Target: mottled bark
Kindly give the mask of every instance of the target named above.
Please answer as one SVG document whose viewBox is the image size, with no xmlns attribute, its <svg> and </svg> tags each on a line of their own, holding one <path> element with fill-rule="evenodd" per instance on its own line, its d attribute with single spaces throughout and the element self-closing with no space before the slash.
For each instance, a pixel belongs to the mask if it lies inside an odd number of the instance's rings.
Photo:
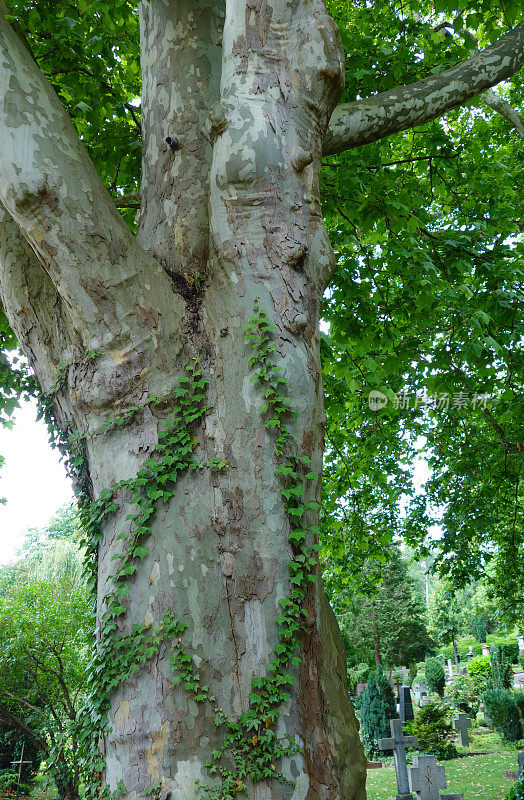
<svg viewBox="0 0 524 800">
<path fill-rule="evenodd" d="M 490 47 L 478 52 L 454 67 L 407 86 L 400 86 L 359 101 L 338 106 L 332 115 L 323 146 L 323 155 L 331 155 L 381 139 L 389 135 L 426 123 L 463 104 L 517 72 L 524 63 L 524 23 L 521 23 Z"/>
<path fill-rule="evenodd" d="M 320 152 L 328 120 L 342 90 L 343 56 L 336 28 L 326 13 L 323 0 L 230 0 L 226 3 L 155 0 L 141 5 L 144 85 L 142 210 L 138 241 L 133 240 L 100 183 L 56 97 L 4 20 L 0 19 L 0 279 L 5 309 L 45 391 L 50 388 L 59 363 L 70 362 L 54 406 L 58 419 L 86 435 L 88 483 L 95 499 L 103 489 L 134 475 L 158 441 L 158 433 L 173 404 L 173 390 L 190 357 L 199 354 L 208 385 L 208 412 L 198 434 L 200 461 L 221 457 L 230 467 L 222 473 L 203 469 L 180 476 L 172 500 L 160 509 L 147 544 L 149 550 L 131 584 L 124 626 L 160 623 L 167 609 L 188 625 L 183 642 L 223 709 L 234 719 L 247 709 L 252 678 L 262 676 L 277 643 L 278 601 L 289 593 L 289 525 L 275 472 L 274 443 L 257 411 L 263 400 L 259 386 L 251 382 L 244 328 L 257 298 L 276 326 L 277 358 L 288 380 L 287 389 L 299 418 L 290 424 L 299 455 L 309 455 L 316 473 L 321 472 L 324 421 L 318 327 L 321 296 L 333 268 L 333 254 L 322 222 L 319 197 Z M 344 649 L 335 620 L 319 586 L 313 584 L 307 598 L 308 627 L 300 642 L 303 659 L 291 698 L 281 715 L 279 733 L 297 737 L 304 750 L 280 766 L 296 788 L 270 781 L 248 788 L 254 800 L 362 800 L 366 773 L 357 725 L 347 693 Z M 113 789 L 122 778 L 129 798 L 140 798 L 155 784 L 179 800 L 195 796 L 195 780 L 210 781 L 204 764 L 220 741 L 210 708 L 173 684 L 168 650 L 164 649 L 112 694 L 109 732 L 105 740 L 106 782 Z M 123 550 L 118 534 L 129 529 L 129 498 L 121 495 L 121 509 L 108 520 L 99 552 L 99 607 L 111 586 L 115 555 Z M 102 423 L 155 394 L 163 404 L 147 406 L 128 425 L 104 432 Z M 178 150 L 166 145 L 166 136 L 179 139 Z M 86 362 L 85 353 L 94 349 L 102 354 Z M 226 19 L 223 45 L 219 35 L 224 12 Z M 319 496 L 318 480 L 310 498 Z"/>
<path fill-rule="evenodd" d="M 521 138 L 524 138 L 524 118 L 499 94 L 491 89 L 484 93 L 483 98 L 484 103 L 490 108 L 500 114 L 515 130 Z"/>
<path fill-rule="evenodd" d="M 141 28 L 142 108 L 141 124 L 143 141 L 142 202 L 138 239 L 144 248 L 156 257 L 176 280 L 176 286 L 187 295 L 195 294 L 195 281 L 200 284 L 206 273 L 209 238 L 208 206 L 209 196 L 209 177 L 212 149 L 202 130 L 210 109 L 219 97 L 221 62 L 221 40 L 224 11 L 224 0 L 153 0 L 140 3 Z M 175 145 L 166 143 L 166 138 L 178 141 Z"/>
</svg>

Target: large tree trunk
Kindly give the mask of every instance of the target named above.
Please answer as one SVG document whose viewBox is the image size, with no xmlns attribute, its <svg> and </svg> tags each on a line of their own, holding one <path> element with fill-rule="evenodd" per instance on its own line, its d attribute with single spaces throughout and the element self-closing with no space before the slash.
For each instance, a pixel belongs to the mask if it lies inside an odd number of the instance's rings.
<svg viewBox="0 0 524 800">
<path fill-rule="evenodd" d="M 91 172 L 52 96 L 17 43 L 11 42 L 8 65 L 39 102 L 37 124 L 30 127 L 16 119 L 16 135 L 24 152 L 9 153 L 24 165 L 1 195 L 3 302 L 43 388 L 54 392 L 54 414 L 65 429 L 80 431 L 87 454 L 82 486 L 95 500 L 107 488 L 134 477 L 156 445 L 186 366 L 196 356 L 207 380 L 207 413 L 195 429 L 200 463 L 216 457 L 227 463 L 227 470 L 203 468 L 180 473 L 169 502 L 160 503 L 149 537 L 117 626 L 122 635 L 134 625 L 161 625 L 166 611 L 187 625 L 181 643 L 228 718 L 234 722 L 249 710 L 253 679 L 263 677 L 278 645 L 279 602 L 290 593 L 290 524 L 276 471 L 275 439 L 258 410 L 264 401 L 261 384 L 252 381 L 244 327 L 258 302 L 274 326 L 275 362 L 287 380 L 286 392 L 298 417 L 287 421 L 297 456 L 310 458 L 312 471 L 321 475 L 324 422 L 318 328 L 321 297 L 333 267 L 333 256 L 320 213 L 319 183 L 322 143 L 330 115 L 341 93 L 344 64 L 338 34 L 322 0 L 228 0 L 224 7 L 218 0 L 152 0 L 141 5 L 142 33 L 144 175 L 138 245 L 132 241 Z M 319 582 L 309 584 L 304 603 L 307 619 L 296 646 L 302 661 L 287 670 L 295 675 L 290 697 L 279 711 L 278 737 L 295 737 L 299 749 L 275 765 L 287 782 L 246 780 L 244 794 L 257 800 L 359 800 L 365 797 L 365 770 L 357 723 L 347 694 L 344 647 Z M 152 786 L 181 800 L 196 796 L 195 782 L 214 783 L 205 766 L 225 735 L 214 723 L 212 703 L 199 703 L 183 686 L 174 687 L 169 641 L 134 674 L 111 692 L 104 781 L 113 790 L 123 780 L 128 798 L 141 798 Z M 125 533 L 130 534 L 130 494 L 114 491 L 120 508 L 105 519 L 98 554 L 98 606 L 103 616 Z M 102 424 L 140 405 L 124 426 Z M 18 231 L 34 230 L 35 218 L 43 233 L 29 237 L 31 250 Z M 320 481 L 310 481 L 307 500 L 319 499 Z M 180 140 L 176 151 L 164 143 L 167 136 Z M 63 127 L 65 146 L 58 136 L 47 146 L 57 128 Z M 54 379 L 58 364 L 66 362 L 60 382 Z M 313 529 L 317 515 L 311 510 L 307 522 Z M 43 179 L 34 164 L 46 163 Z M 66 223 L 76 219 L 77 232 Z"/>
<path fill-rule="evenodd" d="M 296 529 L 283 498 L 277 439 L 259 411 L 267 386 L 251 381 L 253 348 L 245 342 L 245 327 L 258 303 L 273 326 L 272 377 L 280 367 L 295 418 L 285 418 L 293 459 L 309 458 L 312 472 L 321 475 L 324 420 L 318 330 L 320 301 L 333 267 L 333 256 L 322 221 L 318 187 L 322 151 L 334 153 L 429 120 L 510 75 L 524 62 L 524 24 L 456 68 L 418 83 L 338 108 L 328 133 L 328 122 L 342 90 L 344 63 L 339 37 L 322 0 L 152 0 L 140 3 L 143 88 L 143 181 L 138 237 L 134 239 L 110 200 L 57 98 L 5 18 L 8 8 L 0 1 L 0 287 L 3 306 L 65 436 L 73 432 L 86 453 L 78 487 L 96 502 L 107 493 L 116 506 L 102 521 L 97 553 L 99 640 L 108 673 L 112 665 L 107 640 L 146 625 L 160 627 L 167 613 L 187 626 L 177 642 L 163 638 L 139 669 L 112 688 L 104 742 L 106 784 L 113 790 L 122 779 L 127 797 L 195 797 L 195 781 L 212 782 L 205 764 L 224 740 L 224 726 L 213 723 L 218 705 L 232 725 L 250 710 L 252 681 L 265 675 L 279 641 L 280 601 L 291 593 L 290 561 L 297 565 Z M 365 797 L 365 765 L 356 722 L 345 688 L 345 649 L 319 583 L 307 583 L 297 645 L 290 696 L 281 706 L 276 727 L 281 742 L 292 736 L 301 747 L 270 765 L 289 782 L 241 780 L 214 799 L 246 795 L 258 800 L 360 800 Z M 140 555 L 116 602 L 114 577 L 136 507 L 121 482 L 132 481 L 157 446 L 186 368 L 197 356 L 207 383 L 206 413 L 195 417 L 190 434 L 199 442 L 194 456 L 203 466 L 182 471 L 151 519 L 149 536 L 142 535 Z M 174 686 L 170 656 L 182 650 L 216 699 L 204 701 L 182 685 Z M 243 721 L 244 758 L 238 758 L 237 778 L 265 734 L 259 727 L 253 737 Z M 319 496 L 319 479 L 305 479 L 306 502 Z M 315 511 L 307 513 L 308 545 L 314 545 Z M 211 458 L 226 462 L 226 469 L 210 468 Z M 122 609 L 114 619 L 106 616 L 114 605 Z"/>
</svg>

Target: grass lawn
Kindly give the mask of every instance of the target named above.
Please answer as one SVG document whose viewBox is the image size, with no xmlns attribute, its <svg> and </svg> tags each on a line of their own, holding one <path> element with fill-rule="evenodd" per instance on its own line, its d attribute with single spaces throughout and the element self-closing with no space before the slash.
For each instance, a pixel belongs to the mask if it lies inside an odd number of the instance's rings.
<svg viewBox="0 0 524 800">
<path fill-rule="evenodd" d="M 465 800 L 502 800 L 512 783 L 501 775 L 504 769 L 516 769 L 517 756 L 516 751 L 461 758 L 445 762 L 448 792 L 462 792 Z M 376 770 L 369 770 L 367 774 L 367 792 L 368 800 L 388 800 L 392 796 L 396 795 L 395 767 L 389 766 Z"/>
<path fill-rule="evenodd" d="M 469 751 L 488 751 L 487 755 L 462 757 L 443 762 L 446 768 L 447 792 L 463 793 L 465 800 L 502 800 L 512 783 L 501 775 L 503 770 L 517 770 L 517 748 L 509 746 L 501 740 L 497 733 L 483 729 L 473 730 Z M 388 766 L 381 769 L 367 771 L 367 786 L 368 800 L 387 800 L 396 794 L 396 784 L 394 766 Z"/>
</svg>

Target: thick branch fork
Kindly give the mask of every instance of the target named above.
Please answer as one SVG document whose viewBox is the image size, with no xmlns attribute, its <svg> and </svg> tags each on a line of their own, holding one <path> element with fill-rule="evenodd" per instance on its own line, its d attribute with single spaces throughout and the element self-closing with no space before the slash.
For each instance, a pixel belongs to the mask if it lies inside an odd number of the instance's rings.
<svg viewBox="0 0 524 800">
<path fill-rule="evenodd" d="M 524 63 L 524 23 L 521 23 L 491 46 L 474 54 L 470 58 L 443 72 L 406 86 L 397 87 L 364 100 L 338 106 L 332 115 L 323 146 L 323 155 L 330 155 L 342 152 L 431 121 L 468 101 L 516 73 Z"/>
</svg>

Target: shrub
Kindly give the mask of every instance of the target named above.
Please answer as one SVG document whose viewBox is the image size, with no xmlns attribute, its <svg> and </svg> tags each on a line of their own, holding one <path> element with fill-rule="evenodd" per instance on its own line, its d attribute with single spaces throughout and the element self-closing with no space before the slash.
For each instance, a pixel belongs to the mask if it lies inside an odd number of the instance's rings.
<svg viewBox="0 0 524 800">
<path fill-rule="evenodd" d="M 514 682 L 512 669 L 509 660 L 503 651 L 492 644 L 490 648 L 490 652 L 492 676 L 492 680 L 494 688 L 503 689 L 508 689 L 512 688 Z"/>
<path fill-rule="evenodd" d="M 397 717 L 396 703 L 394 693 L 380 666 L 376 673 L 369 676 L 366 688 L 361 696 L 361 735 L 364 748 L 369 759 L 379 754 L 378 739 L 390 736 L 390 720 Z"/>
<path fill-rule="evenodd" d="M 510 788 L 506 795 L 506 800 L 524 800 L 524 778 L 521 778 Z"/>
<path fill-rule="evenodd" d="M 489 645 L 497 647 L 507 658 L 510 664 L 518 663 L 519 657 L 519 653 L 518 640 L 513 634 L 505 637 L 491 635 L 487 637 Z"/>
<path fill-rule="evenodd" d="M 522 733 L 517 704 L 512 696 L 506 689 L 494 688 L 488 689 L 483 693 L 482 697 L 486 710 L 486 716 L 492 727 L 496 729 L 499 734 L 508 741 L 515 742 L 521 738 Z"/>
<path fill-rule="evenodd" d="M 468 673 L 472 678 L 485 679 L 486 683 L 492 676 L 491 660 L 490 660 L 489 656 L 475 656 L 468 664 Z"/>
<path fill-rule="evenodd" d="M 421 708 L 415 720 L 411 725 L 411 730 L 418 738 L 418 749 L 429 755 L 435 755 L 437 759 L 443 759 L 452 758 L 458 754 L 454 742 L 454 731 L 447 717 L 446 711 L 440 703 L 431 702 Z"/>
<path fill-rule="evenodd" d="M 513 697 L 517 706 L 518 711 L 523 732 L 524 732 L 524 690 L 520 690 L 513 693 Z"/>
<path fill-rule="evenodd" d="M 425 669 L 425 676 L 428 688 L 431 692 L 435 692 L 442 696 L 444 692 L 445 682 L 445 675 L 443 666 L 441 662 L 438 658 L 430 658 L 426 660 Z"/>
<path fill-rule="evenodd" d="M 460 675 L 455 680 L 448 688 L 448 694 L 454 705 L 462 711 L 469 713 L 474 710 L 477 711 L 480 703 L 480 694 L 475 689 L 475 685 L 473 679 L 469 676 Z"/>
</svg>

